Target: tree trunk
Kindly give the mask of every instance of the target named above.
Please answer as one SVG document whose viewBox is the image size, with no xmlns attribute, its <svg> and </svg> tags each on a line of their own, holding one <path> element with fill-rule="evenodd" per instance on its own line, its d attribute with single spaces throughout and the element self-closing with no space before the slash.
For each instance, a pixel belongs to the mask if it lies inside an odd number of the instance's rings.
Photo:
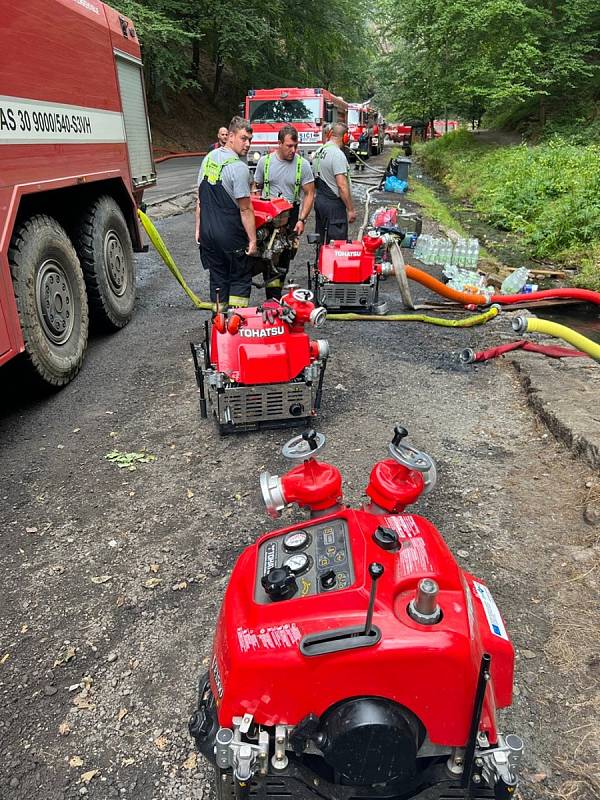
<svg viewBox="0 0 600 800">
<path fill-rule="evenodd" d="M 539 121 L 542 128 L 545 124 L 546 120 L 546 109 L 545 96 L 541 95 L 539 102 Z"/>
<path fill-rule="evenodd" d="M 200 39 L 196 36 L 192 41 L 192 58 L 190 68 L 190 77 L 192 80 L 196 80 L 198 76 L 199 71 L 200 53 Z"/>
<path fill-rule="evenodd" d="M 222 75 L 224 68 L 224 62 L 219 52 L 216 57 L 215 72 L 212 95 L 213 102 L 216 101 L 217 96 L 220 88 Z"/>
</svg>

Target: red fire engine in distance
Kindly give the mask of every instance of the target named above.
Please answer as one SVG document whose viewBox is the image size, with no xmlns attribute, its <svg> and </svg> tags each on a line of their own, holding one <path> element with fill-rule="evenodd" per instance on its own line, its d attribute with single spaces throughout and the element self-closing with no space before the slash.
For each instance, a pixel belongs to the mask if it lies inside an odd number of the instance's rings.
<svg viewBox="0 0 600 800">
<path fill-rule="evenodd" d="M 325 142 L 325 128 L 328 123 L 347 122 L 348 104 L 341 98 L 324 89 L 316 88 L 273 88 L 271 89 L 249 89 L 245 102 L 245 117 L 250 120 L 253 130 L 252 144 L 248 156 L 248 163 L 251 168 L 256 165 L 261 156 L 273 150 L 277 145 L 278 131 L 286 124 L 292 124 L 299 132 L 299 151 L 310 160 L 318 147 Z"/>
</svg>

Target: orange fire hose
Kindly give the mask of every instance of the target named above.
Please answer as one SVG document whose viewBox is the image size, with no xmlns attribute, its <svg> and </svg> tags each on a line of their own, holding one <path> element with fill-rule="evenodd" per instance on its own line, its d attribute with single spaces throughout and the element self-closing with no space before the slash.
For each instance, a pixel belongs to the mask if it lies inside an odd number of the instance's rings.
<svg viewBox="0 0 600 800">
<path fill-rule="evenodd" d="M 464 305 L 474 304 L 477 305 L 486 305 L 489 301 L 483 295 L 458 291 L 448 286 L 427 273 L 409 265 L 405 265 L 405 273 L 408 278 L 425 286 L 438 294 L 446 297 Z"/>
</svg>

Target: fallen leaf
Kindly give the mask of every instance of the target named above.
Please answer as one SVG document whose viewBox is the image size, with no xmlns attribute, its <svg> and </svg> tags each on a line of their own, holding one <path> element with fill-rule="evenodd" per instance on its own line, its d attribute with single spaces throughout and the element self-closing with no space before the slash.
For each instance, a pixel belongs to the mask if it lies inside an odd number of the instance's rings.
<svg viewBox="0 0 600 800">
<path fill-rule="evenodd" d="M 26 530 L 25 528 L 26 533 L 36 533 L 38 532 L 38 528 L 33 526 L 31 527 L 26 527 Z"/>
<path fill-rule="evenodd" d="M 78 433 L 80 430 L 80 428 L 76 428 L 71 432 L 76 433 Z"/>
<path fill-rule="evenodd" d="M 119 722 L 128 714 L 128 710 L 124 708 L 121 708 L 117 714 L 117 718 Z"/>
<path fill-rule="evenodd" d="M 188 770 L 192 770 L 196 769 L 197 765 L 197 753 L 191 753 L 189 757 L 183 762 L 182 767 Z"/>
<path fill-rule="evenodd" d="M 155 588 L 157 586 L 161 583 L 162 583 L 162 579 L 160 578 L 149 578 L 143 583 L 144 587 L 151 589 Z"/>
<path fill-rule="evenodd" d="M 5 653 L 0 660 L 0 665 L 3 665 L 9 659 L 10 655 L 10 653 Z"/>
<path fill-rule="evenodd" d="M 91 581 L 95 584 L 103 584 L 111 580 L 113 576 L 109 575 L 102 575 L 100 576 L 95 576 L 91 577 Z"/>
<path fill-rule="evenodd" d="M 81 774 L 80 782 L 87 784 L 99 773 L 99 769 L 94 769 Z"/>
<path fill-rule="evenodd" d="M 187 581 L 184 580 L 179 583 L 174 585 L 173 588 L 174 591 L 177 591 L 186 589 L 188 585 Z"/>
<path fill-rule="evenodd" d="M 20 631 L 23 635 L 27 631 L 29 627 L 27 624 L 23 624 L 21 627 Z"/>
<path fill-rule="evenodd" d="M 127 766 L 131 765 L 135 763 L 135 760 L 132 758 L 124 758 L 121 763 L 122 763 L 123 766 Z"/>
<path fill-rule="evenodd" d="M 189 499 L 193 498 L 195 493 L 192 490 L 188 489 L 187 490 L 187 498 Z"/>
<path fill-rule="evenodd" d="M 69 766 L 72 768 L 78 768 L 82 766 L 84 762 L 82 758 L 78 756 L 74 756 L 70 758 L 69 762 Z"/>
<path fill-rule="evenodd" d="M 127 597 L 124 595 L 119 595 L 117 598 L 116 603 L 117 607 L 122 607 L 127 601 Z"/>
<path fill-rule="evenodd" d="M 67 736 L 71 732 L 71 728 L 68 722 L 64 721 L 58 726 L 58 731 L 61 736 Z"/>
<path fill-rule="evenodd" d="M 160 564 L 156 563 L 150 563 L 149 568 L 150 572 L 154 573 L 158 572 L 160 568 Z"/>
<path fill-rule="evenodd" d="M 155 746 L 160 750 L 164 750 L 167 746 L 168 742 L 167 738 L 163 735 L 157 737 L 154 741 Z"/>
<path fill-rule="evenodd" d="M 536 773 L 532 775 L 531 775 L 530 779 L 532 783 L 538 783 L 542 782 L 547 779 L 547 774 L 540 772 L 541 773 Z"/>
<path fill-rule="evenodd" d="M 76 707 L 82 710 L 88 710 L 93 711 L 96 707 L 94 703 L 90 702 L 87 695 L 87 690 L 84 690 L 78 695 L 74 697 L 73 703 Z"/>
<path fill-rule="evenodd" d="M 59 666 L 63 665 L 67 663 L 75 657 L 76 651 L 74 647 L 69 646 L 59 652 L 56 660 L 54 661 L 53 668 Z"/>
</svg>

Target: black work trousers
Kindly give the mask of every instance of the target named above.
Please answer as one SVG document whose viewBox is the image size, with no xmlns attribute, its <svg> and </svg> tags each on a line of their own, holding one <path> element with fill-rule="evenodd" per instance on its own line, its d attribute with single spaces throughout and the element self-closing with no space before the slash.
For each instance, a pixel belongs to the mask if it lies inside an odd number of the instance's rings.
<svg viewBox="0 0 600 800">
<path fill-rule="evenodd" d="M 247 305 L 251 292 L 251 274 L 248 264 L 248 257 L 243 249 L 235 251 L 216 250 L 208 247 L 200 246 L 200 255 L 203 267 L 209 271 L 210 281 L 210 296 L 212 303 L 216 302 L 218 289 L 221 302 L 231 305 Z"/>
<path fill-rule="evenodd" d="M 315 202 L 316 232 L 321 236 L 321 243 L 325 244 L 332 240 L 346 240 L 348 236 L 348 225 L 347 210 L 341 198 L 337 197 L 324 181 L 318 179 L 317 184 Z"/>
</svg>

